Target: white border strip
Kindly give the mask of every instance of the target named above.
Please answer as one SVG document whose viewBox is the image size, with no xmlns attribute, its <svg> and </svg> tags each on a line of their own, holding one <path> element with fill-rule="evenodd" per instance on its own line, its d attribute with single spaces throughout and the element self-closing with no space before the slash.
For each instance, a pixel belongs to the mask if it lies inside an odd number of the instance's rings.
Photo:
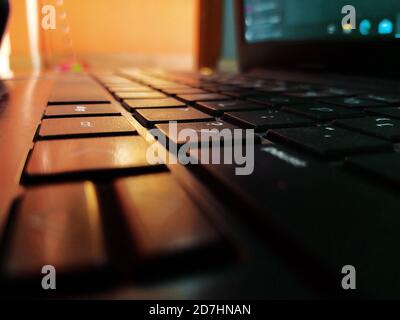
<svg viewBox="0 0 400 320">
<path fill-rule="evenodd" d="M 0 78 L 3 79 L 11 78 L 13 77 L 13 73 L 10 67 L 10 59 L 11 49 L 10 38 L 9 33 L 6 33 L 3 37 L 3 41 L 0 48 Z"/>
</svg>

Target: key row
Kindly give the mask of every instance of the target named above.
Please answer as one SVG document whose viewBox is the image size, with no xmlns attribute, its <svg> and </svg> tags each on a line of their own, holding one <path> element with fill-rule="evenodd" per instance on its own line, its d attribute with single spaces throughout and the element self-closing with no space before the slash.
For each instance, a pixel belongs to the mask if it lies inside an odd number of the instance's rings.
<svg viewBox="0 0 400 320">
<path fill-rule="evenodd" d="M 1 262 L 1 274 L 0 281 L 12 285 L 24 280 L 38 279 L 34 286 L 40 288 L 40 280 L 43 276 L 42 267 L 48 265 L 54 266 L 57 273 L 57 291 L 62 290 L 69 284 L 63 280 L 78 274 L 91 275 L 106 272 L 100 276 L 97 283 L 106 283 L 106 275 L 121 276 L 114 268 L 123 267 L 132 279 L 140 276 L 142 281 L 146 275 L 156 278 L 175 271 L 180 267 L 190 268 L 212 267 L 233 257 L 233 247 L 221 230 L 208 220 L 206 214 L 215 214 L 208 208 L 206 213 L 180 185 L 169 172 L 156 173 L 118 179 L 111 185 L 100 188 L 90 182 L 79 182 L 29 188 L 17 205 L 3 246 L 4 252 Z M 113 252 L 123 250 L 122 260 L 113 261 Z M 104 203 L 106 198 L 103 193 L 114 195 L 115 199 L 108 203 Z M 112 234 L 106 233 L 112 227 Z"/>
</svg>

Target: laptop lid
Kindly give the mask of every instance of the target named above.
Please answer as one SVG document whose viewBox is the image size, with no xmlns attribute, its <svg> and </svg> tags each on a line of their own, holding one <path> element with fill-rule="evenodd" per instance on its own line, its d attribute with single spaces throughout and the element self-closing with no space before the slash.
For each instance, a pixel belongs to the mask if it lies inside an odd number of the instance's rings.
<svg viewBox="0 0 400 320">
<path fill-rule="evenodd" d="M 400 76 L 400 1 L 396 0 L 254 0 L 236 0 L 237 38 L 239 61 L 240 69 L 245 70 L 264 67 L 273 68 L 288 68 L 292 70 L 325 71 L 362 75 L 387 76 Z"/>
</svg>

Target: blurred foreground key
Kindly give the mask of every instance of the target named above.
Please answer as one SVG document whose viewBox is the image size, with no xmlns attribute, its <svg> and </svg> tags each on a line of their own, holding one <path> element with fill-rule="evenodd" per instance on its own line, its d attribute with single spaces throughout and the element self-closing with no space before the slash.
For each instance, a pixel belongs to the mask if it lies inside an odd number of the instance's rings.
<svg viewBox="0 0 400 320">
<path fill-rule="evenodd" d="M 107 257 L 105 249 L 97 196 L 94 185 L 89 182 L 75 184 L 55 185 L 31 189 L 26 193 L 17 209 L 13 222 L 10 227 L 6 250 L 2 267 L 2 276 L 9 280 L 15 279 L 17 280 L 37 278 L 43 278 L 42 267 L 48 265 L 55 266 L 57 277 L 67 274 L 80 274 L 86 272 L 99 271 L 104 269 L 107 264 Z M 40 288 L 40 280 L 36 284 Z"/>
<path fill-rule="evenodd" d="M 130 242 L 134 250 L 134 267 L 142 272 L 153 272 L 157 275 L 169 270 L 175 271 L 183 268 L 193 270 L 201 266 L 211 266 L 222 258 L 226 257 L 229 251 L 225 241 L 219 233 L 207 220 L 204 213 L 174 179 L 170 173 L 158 173 L 160 174 L 145 175 L 118 180 L 115 186 L 122 208 L 124 221 L 127 225 Z M 206 213 L 211 213 L 209 209 Z"/>
</svg>

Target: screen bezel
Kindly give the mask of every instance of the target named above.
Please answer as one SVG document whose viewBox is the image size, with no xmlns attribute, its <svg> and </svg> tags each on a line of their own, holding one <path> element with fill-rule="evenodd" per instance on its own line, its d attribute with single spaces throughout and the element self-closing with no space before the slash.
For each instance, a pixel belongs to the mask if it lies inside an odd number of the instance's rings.
<svg viewBox="0 0 400 320">
<path fill-rule="evenodd" d="M 333 40 L 275 41 L 256 43 L 247 43 L 244 37 L 244 0 L 236 0 L 236 28 L 239 66 L 242 71 L 257 68 L 282 68 L 282 67 L 299 70 L 330 71 L 340 73 L 344 73 L 362 75 L 371 75 L 385 77 L 395 77 L 400 75 L 400 39 L 364 40 L 366 39 L 341 41 Z"/>
</svg>

